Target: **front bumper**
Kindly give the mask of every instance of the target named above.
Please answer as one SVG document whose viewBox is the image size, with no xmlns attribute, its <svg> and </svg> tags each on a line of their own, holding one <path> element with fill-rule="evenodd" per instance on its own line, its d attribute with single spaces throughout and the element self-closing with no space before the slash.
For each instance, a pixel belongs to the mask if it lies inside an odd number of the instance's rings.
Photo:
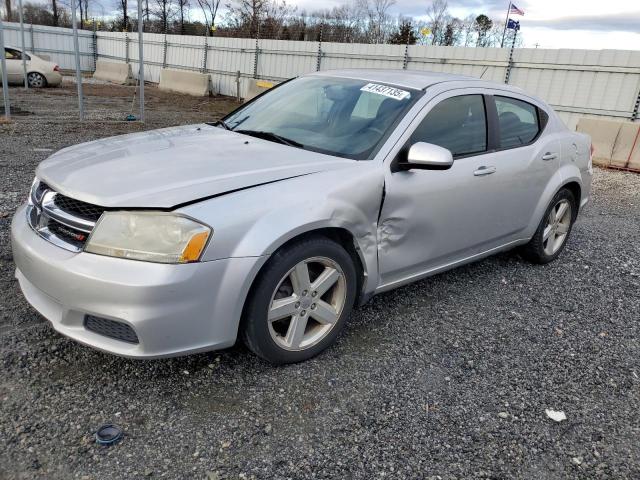
<svg viewBox="0 0 640 480">
<path fill-rule="evenodd" d="M 86 345 L 126 357 L 153 358 L 179 355 L 229 347 L 235 342 L 243 305 L 252 280 L 267 257 L 232 258 L 213 261 L 180 265 L 169 265 L 114 258 L 85 253 L 75 253 L 64 250 L 39 237 L 27 224 L 24 206 L 14 215 L 11 231 L 11 238 L 17 278 L 24 295 L 31 305 L 50 321 L 55 330 Z M 86 314 L 127 324 L 135 330 L 140 343 L 134 344 L 107 337 L 86 329 L 84 323 Z"/>
</svg>

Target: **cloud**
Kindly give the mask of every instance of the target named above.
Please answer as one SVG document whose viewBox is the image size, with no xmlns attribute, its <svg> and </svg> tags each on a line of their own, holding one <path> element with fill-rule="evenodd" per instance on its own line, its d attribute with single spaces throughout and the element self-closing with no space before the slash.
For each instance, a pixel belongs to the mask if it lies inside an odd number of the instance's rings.
<svg viewBox="0 0 640 480">
<path fill-rule="evenodd" d="M 640 30 L 640 11 L 636 12 L 631 12 L 615 14 L 580 16 L 569 16 L 543 20 L 529 20 L 523 19 L 522 24 L 523 28 L 527 26 L 544 27 L 559 30 L 584 30 L 614 32 L 627 32 L 638 33 Z"/>
</svg>

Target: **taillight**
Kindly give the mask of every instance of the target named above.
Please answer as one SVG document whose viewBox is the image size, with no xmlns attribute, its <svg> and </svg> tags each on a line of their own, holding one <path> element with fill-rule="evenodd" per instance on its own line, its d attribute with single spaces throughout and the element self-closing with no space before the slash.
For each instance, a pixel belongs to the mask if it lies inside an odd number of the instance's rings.
<svg viewBox="0 0 640 480">
<path fill-rule="evenodd" d="M 590 145 L 590 158 L 593 158 L 594 152 L 595 150 L 592 143 Z"/>
<path fill-rule="evenodd" d="M 56 72 L 59 72 L 60 70 L 59 66 L 57 65 L 55 65 L 53 70 Z"/>
</svg>

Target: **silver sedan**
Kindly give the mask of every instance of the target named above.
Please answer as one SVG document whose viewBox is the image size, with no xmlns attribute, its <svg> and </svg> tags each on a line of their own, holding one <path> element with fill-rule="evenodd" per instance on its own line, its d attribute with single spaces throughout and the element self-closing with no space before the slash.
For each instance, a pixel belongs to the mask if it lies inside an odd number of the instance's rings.
<svg viewBox="0 0 640 480">
<path fill-rule="evenodd" d="M 371 296 L 516 246 L 531 262 L 548 263 L 561 255 L 579 211 L 589 200 L 592 171 L 589 137 L 569 131 L 548 105 L 516 88 L 466 77 L 424 72 L 377 70 L 346 70 L 315 73 L 285 82 L 214 123 L 177 127 L 104 139 L 63 149 L 40 164 L 27 202 L 15 214 L 11 229 L 17 277 L 25 297 L 59 332 L 92 347 L 128 357 L 153 358 L 226 348 L 242 337 L 252 351 L 272 363 L 289 363 L 308 359 L 334 343 L 354 307 L 367 301 Z"/>
</svg>

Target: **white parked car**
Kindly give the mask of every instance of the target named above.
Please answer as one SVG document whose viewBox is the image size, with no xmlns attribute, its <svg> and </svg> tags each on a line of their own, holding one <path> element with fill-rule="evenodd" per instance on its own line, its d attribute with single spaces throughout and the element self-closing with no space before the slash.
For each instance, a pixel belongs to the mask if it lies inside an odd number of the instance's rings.
<svg viewBox="0 0 640 480">
<path fill-rule="evenodd" d="M 25 57 L 27 70 L 27 78 L 29 87 L 34 88 L 40 88 L 50 86 L 56 86 L 61 84 L 62 78 L 58 65 L 52 62 L 43 59 L 31 53 L 23 53 L 20 49 L 12 47 L 5 47 L 5 57 L 7 72 L 7 79 L 10 84 L 24 84 L 24 79 L 23 56 Z"/>
<path fill-rule="evenodd" d="M 427 72 L 376 70 L 343 70 L 310 74 L 281 84 L 215 123 L 176 127 L 104 139 L 62 149 L 40 164 L 27 203 L 16 211 L 12 225 L 12 241 L 17 277 L 25 297 L 61 333 L 93 347 L 124 356 L 150 358 L 221 349 L 233 344 L 239 334 L 256 354 L 276 364 L 306 360 L 333 344 L 353 308 L 373 295 L 517 246 L 526 258 L 541 264 L 556 259 L 566 244 L 578 212 L 589 201 L 592 173 L 589 137 L 569 131 L 546 103 L 514 87 L 471 78 Z"/>
</svg>

